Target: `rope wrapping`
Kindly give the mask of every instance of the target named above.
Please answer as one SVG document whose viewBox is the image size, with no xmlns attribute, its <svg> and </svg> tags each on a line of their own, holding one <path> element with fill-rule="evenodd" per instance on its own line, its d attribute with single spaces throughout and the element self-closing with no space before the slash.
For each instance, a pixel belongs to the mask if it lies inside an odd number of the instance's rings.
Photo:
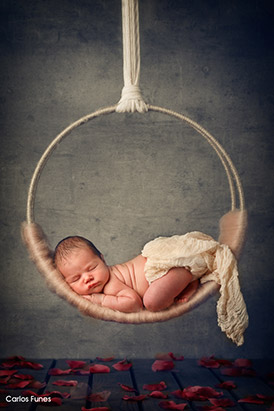
<svg viewBox="0 0 274 411">
<path fill-rule="evenodd" d="M 123 42 L 123 64 L 124 86 L 121 94 L 121 98 L 117 105 L 116 110 L 118 112 L 136 112 L 143 113 L 148 110 L 141 94 L 139 85 L 140 73 L 140 51 L 139 28 L 139 15 L 138 0 L 122 0 L 122 20 Z"/>
</svg>

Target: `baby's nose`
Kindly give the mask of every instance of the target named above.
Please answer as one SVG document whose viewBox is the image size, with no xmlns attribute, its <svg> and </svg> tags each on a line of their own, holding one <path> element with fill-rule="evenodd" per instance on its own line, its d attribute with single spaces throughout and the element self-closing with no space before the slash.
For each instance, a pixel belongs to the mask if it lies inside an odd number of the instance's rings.
<svg viewBox="0 0 274 411">
<path fill-rule="evenodd" d="M 85 274 L 84 272 L 84 282 L 86 283 L 93 279 L 92 275 L 90 273 L 86 272 Z"/>
</svg>

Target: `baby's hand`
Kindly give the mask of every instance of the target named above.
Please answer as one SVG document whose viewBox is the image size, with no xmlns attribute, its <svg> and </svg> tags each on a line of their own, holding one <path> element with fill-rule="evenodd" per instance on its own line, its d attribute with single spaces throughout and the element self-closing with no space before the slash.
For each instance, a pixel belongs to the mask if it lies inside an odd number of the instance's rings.
<svg viewBox="0 0 274 411">
<path fill-rule="evenodd" d="M 90 295 L 82 295 L 82 297 L 90 301 L 92 301 L 92 296 Z"/>
<path fill-rule="evenodd" d="M 88 295 L 84 295 L 82 296 L 93 303 L 100 305 L 101 305 L 102 301 L 103 301 L 104 295 L 103 293 L 93 293 L 95 294 Z"/>
</svg>

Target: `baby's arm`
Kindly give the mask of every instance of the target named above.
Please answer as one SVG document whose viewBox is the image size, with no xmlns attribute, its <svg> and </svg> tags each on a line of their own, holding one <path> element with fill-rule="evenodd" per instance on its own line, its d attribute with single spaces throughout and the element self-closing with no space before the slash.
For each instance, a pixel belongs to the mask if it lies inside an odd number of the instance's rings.
<svg viewBox="0 0 274 411">
<path fill-rule="evenodd" d="M 96 304 L 116 310 L 123 312 L 137 312 L 142 310 L 143 306 L 142 299 L 134 290 L 130 289 L 123 289 L 116 294 L 118 295 L 108 295 L 101 293 L 95 293 L 89 296 L 83 296 L 87 299 Z"/>
</svg>

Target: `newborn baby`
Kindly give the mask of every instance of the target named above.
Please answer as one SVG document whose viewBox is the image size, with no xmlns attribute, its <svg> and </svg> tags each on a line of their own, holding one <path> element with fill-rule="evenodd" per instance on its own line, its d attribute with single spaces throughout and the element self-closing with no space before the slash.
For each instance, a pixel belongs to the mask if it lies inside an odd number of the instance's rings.
<svg viewBox="0 0 274 411">
<path fill-rule="evenodd" d="M 183 267 L 171 267 L 165 274 L 151 281 L 146 277 L 145 268 L 148 258 L 141 254 L 129 261 L 124 263 L 111 266 L 107 265 L 103 256 L 97 248 L 88 240 L 82 237 L 75 236 L 73 237 L 68 237 L 59 242 L 55 250 L 54 257 L 55 265 L 64 277 L 66 281 L 75 292 L 94 303 L 116 310 L 124 312 L 137 312 L 145 308 L 151 311 L 158 311 L 166 308 L 175 302 L 182 302 L 188 300 L 198 287 L 198 282 L 187 268 Z"/>
<path fill-rule="evenodd" d="M 126 313 L 139 311 L 145 308 L 150 311 L 159 311 L 167 308 L 174 303 L 187 301 L 197 289 L 200 283 L 214 280 L 220 287 L 220 297 L 217 304 L 218 324 L 225 333 L 238 345 L 243 344 L 243 334 L 248 324 L 248 316 L 245 303 L 239 286 L 237 262 L 229 246 L 215 241 L 212 237 L 197 231 L 182 234 L 169 237 L 159 237 L 145 245 L 140 255 L 127 262 L 111 266 L 107 265 L 101 252 L 87 239 L 77 236 L 64 238 L 57 246 L 54 255 L 54 264 L 71 288 L 77 293 L 96 304 Z"/>
</svg>

